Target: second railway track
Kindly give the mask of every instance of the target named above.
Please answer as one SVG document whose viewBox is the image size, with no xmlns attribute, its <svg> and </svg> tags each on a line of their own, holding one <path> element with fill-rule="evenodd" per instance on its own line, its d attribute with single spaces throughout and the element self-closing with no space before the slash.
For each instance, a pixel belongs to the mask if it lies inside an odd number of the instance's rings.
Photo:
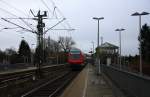
<svg viewBox="0 0 150 97">
<path fill-rule="evenodd" d="M 60 76 L 57 77 L 52 80 L 49 81 L 37 87 L 26 93 L 21 96 L 22 97 L 57 97 L 68 83 L 72 81 L 71 80 L 79 73 L 76 71 L 77 72 L 69 71 L 65 73 L 60 75 Z"/>
</svg>

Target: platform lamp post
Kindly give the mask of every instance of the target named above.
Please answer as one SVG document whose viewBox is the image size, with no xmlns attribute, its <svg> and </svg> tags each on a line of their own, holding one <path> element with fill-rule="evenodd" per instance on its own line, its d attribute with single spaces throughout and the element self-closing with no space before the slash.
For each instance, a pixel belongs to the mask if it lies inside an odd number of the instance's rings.
<svg viewBox="0 0 150 97">
<path fill-rule="evenodd" d="M 142 56 L 141 43 L 141 16 L 150 14 L 150 13 L 146 12 L 143 12 L 141 13 L 136 12 L 131 15 L 132 16 L 139 16 L 139 32 L 140 36 L 139 34 L 140 42 L 140 46 L 139 50 L 140 58 L 140 63 L 139 68 L 141 76 L 142 74 Z"/>
<path fill-rule="evenodd" d="M 120 69 L 122 69 L 121 60 L 121 31 L 122 31 L 126 30 L 122 28 L 120 29 L 118 29 L 114 30 L 119 32 L 119 45 L 120 43 L 119 49 L 120 47 L 119 52 L 119 63 Z"/>
<path fill-rule="evenodd" d="M 97 41 L 97 50 L 99 46 L 99 21 L 105 18 L 103 17 L 99 17 L 101 18 L 95 17 L 93 17 L 93 19 L 98 21 L 98 28 Z M 100 60 L 98 54 L 97 55 L 98 67 L 98 74 L 100 74 L 101 73 L 100 68 Z"/>
</svg>

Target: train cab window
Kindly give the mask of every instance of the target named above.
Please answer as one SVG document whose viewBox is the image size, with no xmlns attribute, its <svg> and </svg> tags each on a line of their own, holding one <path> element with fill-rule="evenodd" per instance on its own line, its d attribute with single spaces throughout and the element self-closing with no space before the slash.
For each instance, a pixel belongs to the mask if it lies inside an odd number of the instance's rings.
<svg viewBox="0 0 150 97">
<path fill-rule="evenodd" d="M 79 59 L 80 58 L 80 54 L 71 54 L 70 58 L 73 59 Z"/>
</svg>

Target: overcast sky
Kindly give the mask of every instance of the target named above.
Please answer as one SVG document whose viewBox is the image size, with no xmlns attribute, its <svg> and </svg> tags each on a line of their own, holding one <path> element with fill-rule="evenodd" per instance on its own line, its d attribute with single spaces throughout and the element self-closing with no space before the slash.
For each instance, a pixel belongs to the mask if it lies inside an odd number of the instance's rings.
<svg viewBox="0 0 150 97">
<path fill-rule="evenodd" d="M 74 40 L 76 42 L 76 46 L 86 52 L 88 52 L 92 47 L 92 43 L 90 42 L 94 41 L 96 48 L 97 42 L 97 21 L 96 21 L 91 18 L 96 17 L 105 17 L 103 18 L 105 19 L 100 21 L 100 36 L 104 37 L 103 38 L 103 42 L 109 42 L 113 44 L 118 46 L 119 44 L 119 36 L 118 32 L 115 32 L 115 29 L 120 28 L 125 28 L 126 30 L 122 32 L 122 53 L 125 55 L 133 54 L 132 55 L 138 54 L 138 42 L 137 38 L 139 33 L 138 29 L 139 25 L 138 17 L 135 17 L 131 16 L 132 13 L 137 12 L 141 12 L 143 11 L 150 12 L 150 5 L 149 7 L 150 1 L 148 0 L 53 0 L 55 4 L 59 10 L 55 13 L 54 14 L 61 18 L 63 17 L 63 14 L 67 19 L 67 21 L 65 21 L 60 25 L 55 28 L 72 28 L 76 29 L 77 30 L 71 32 L 63 31 L 50 31 L 44 36 L 48 37 L 50 35 L 51 38 L 57 40 L 59 36 L 71 36 Z M 53 17 L 53 12 L 54 5 L 51 0 L 4 0 L 0 0 L 0 12 L 1 16 L 0 17 L 12 17 L 10 18 L 17 17 L 33 17 L 33 16 L 29 10 L 32 9 L 32 11 L 36 14 L 40 8 L 42 12 L 43 11 L 47 10 L 49 12 L 48 16 L 49 18 Z M 21 29 L 1 30 L 5 27 L 7 27 L 14 28 L 15 26 L 8 23 L 2 20 L 0 20 L 0 47 L 3 51 L 6 48 L 15 47 L 13 48 L 18 49 L 19 44 L 22 38 L 20 37 L 24 37 L 25 39 L 29 44 L 31 47 L 31 44 L 36 43 L 36 35 L 33 34 L 29 32 L 23 31 Z M 58 20 L 55 20 L 49 19 L 44 21 L 46 24 L 46 29 L 58 22 Z M 150 15 L 146 16 L 142 16 L 142 24 L 146 23 L 150 26 Z M 29 29 L 21 20 L 11 20 L 11 21 L 16 23 Z M 29 23 L 33 25 L 31 25 L 35 30 L 36 26 L 36 21 L 30 20 L 25 20 Z M 43 1 L 44 1 L 49 8 L 49 9 L 44 5 Z M 67 25 L 69 23 L 71 27 Z"/>
</svg>

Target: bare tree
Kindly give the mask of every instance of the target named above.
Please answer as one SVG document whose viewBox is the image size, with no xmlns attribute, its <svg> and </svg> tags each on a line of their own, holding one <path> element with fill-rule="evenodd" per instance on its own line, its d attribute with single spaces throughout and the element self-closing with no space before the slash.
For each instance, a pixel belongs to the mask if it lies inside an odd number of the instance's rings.
<svg viewBox="0 0 150 97">
<path fill-rule="evenodd" d="M 59 37 L 59 40 L 58 40 L 62 49 L 65 51 L 63 52 L 66 52 L 71 49 L 72 46 L 76 44 L 75 43 L 71 37 Z"/>
<path fill-rule="evenodd" d="M 55 53 L 59 51 L 60 51 L 60 46 L 58 42 L 52 39 L 51 40 L 49 36 L 48 39 L 46 39 L 45 45 L 48 49 L 49 52 Z"/>
</svg>

